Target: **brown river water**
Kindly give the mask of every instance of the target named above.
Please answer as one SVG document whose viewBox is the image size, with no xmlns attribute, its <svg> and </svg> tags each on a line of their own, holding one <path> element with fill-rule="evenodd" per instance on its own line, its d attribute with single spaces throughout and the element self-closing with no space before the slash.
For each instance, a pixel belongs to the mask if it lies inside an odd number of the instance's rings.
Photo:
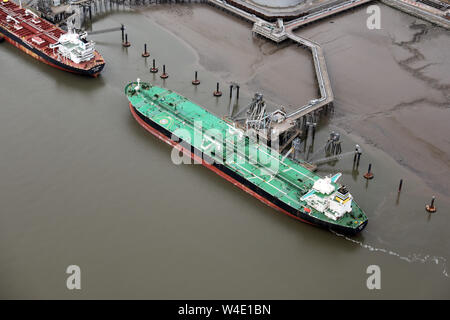
<svg viewBox="0 0 450 320">
<path fill-rule="evenodd" d="M 127 82 L 140 78 L 175 90 L 220 116 L 228 113 L 228 83 L 234 80 L 241 84 L 240 108 L 247 105 L 256 90 L 262 92 L 270 104 L 294 108 L 317 96 L 317 90 L 310 56 L 306 50 L 285 44 L 277 46 L 263 39 L 252 37 L 250 25 L 205 5 L 174 5 L 108 13 L 93 22 L 93 31 L 125 24 L 132 46 L 127 49 L 121 47 L 119 32 L 91 36 L 108 63 L 100 78 L 92 79 L 75 76 L 44 65 L 6 43 L 0 44 L 0 147 L 0 298 L 81 298 L 210 299 L 231 298 L 280 299 L 337 298 L 450 298 L 450 192 L 449 182 L 450 152 L 449 129 L 450 45 L 448 32 L 381 4 L 382 29 L 374 31 L 365 28 L 365 7 L 332 18 L 296 31 L 323 45 L 336 100 L 334 113 L 320 120 L 313 150 L 324 144 L 331 130 L 341 133 L 344 152 L 352 150 L 357 142 L 363 149 L 359 172 L 352 172 L 352 157 L 319 167 L 318 173 L 324 175 L 339 171 L 343 172 L 342 180 L 368 215 L 370 222 L 361 235 L 350 239 L 300 223 L 268 207 L 203 167 L 196 165 L 173 165 L 170 156 L 171 149 L 140 127 L 131 116 L 123 90 Z M 80 266 L 82 290 L 66 289 L 66 267 L 74 264 Z M 381 290 L 367 290 L 368 265 L 378 265 L 381 270 Z M 148 72 L 153 57 L 160 68 L 164 62 L 170 76 L 165 82 Z M 430 215 L 423 208 L 435 194 L 438 213 Z M 376 178 L 367 183 L 362 175 L 371 162 Z M 225 95 L 218 99 L 211 96 L 218 80 Z M 148 44 L 151 57 L 146 60 L 141 57 L 144 41 Z M 194 70 L 199 70 L 200 86 L 191 86 Z M 400 179 L 404 179 L 403 190 L 398 198 L 397 187 Z"/>
</svg>

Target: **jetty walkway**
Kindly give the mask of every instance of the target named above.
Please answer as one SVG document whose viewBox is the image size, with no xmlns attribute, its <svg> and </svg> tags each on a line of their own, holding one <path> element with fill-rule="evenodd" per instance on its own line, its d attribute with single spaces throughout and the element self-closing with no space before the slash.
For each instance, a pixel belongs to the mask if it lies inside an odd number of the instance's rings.
<svg viewBox="0 0 450 320">
<path fill-rule="evenodd" d="M 273 125 L 274 133 L 281 134 L 291 129 L 296 125 L 298 120 L 307 115 L 328 106 L 332 105 L 334 98 L 330 80 L 327 69 L 324 53 L 322 48 L 318 43 L 295 34 L 292 32 L 297 28 L 341 12 L 372 1 L 373 0 L 350 0 L 312 13 L 290 21 L 284 24 L 282 19 L 278 19 L 277 22 L 269 22 L 262 19 L 254 14 L 247 12 L 230 4 L 225 0 L 207 0 L 208 3 L 221 9 L 229 12 L 253 24 L 252 32 L 275 42 L 279 43 L 288 39 L 300 46 L 307 49 L 311 52 L 313 60 L 315 73 L 318 84 L 320 98 L 311 100 L 304 105 L 299 106 L 296 110 L 286 115 L 286 120 L 282 122 Z"/>
</svg>

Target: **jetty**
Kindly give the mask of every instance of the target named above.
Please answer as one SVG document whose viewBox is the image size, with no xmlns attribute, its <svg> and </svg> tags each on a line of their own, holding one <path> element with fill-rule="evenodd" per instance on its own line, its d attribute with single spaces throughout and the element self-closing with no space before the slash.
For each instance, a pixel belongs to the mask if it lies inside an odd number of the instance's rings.
<svg viewBox="0 0 450 320">
<path fill-rule="evenodd" d="M 257 129 L 261 127 L 267 132 L 269 128 L 272 136 L 276 136 L 282 151 L 292 146 L 297 136 L 304 135 L 310 131 L 310 126 L 315 125 L 317 117 L 321 112 L 333 106 L 334 96 L 330 79 L 327 68 L 324 50 L 319 44 L 294 32 L 299 28 L 368 3 L 373 0 L 330 0 L 316 5 L 298 6 L 290 11 L 284 8 L 260 6 L 246 0 L 178 0 L 174 1 L 166 0 L 109 0 L 109 6 L 141 5 L 154 5 L 162 3 L 201 3 L 210 5 L 227 13 L 240 18 L 252 25 L 252 33 L 278 44 L 284 42 L 289 41 L 311 53 L 314 66 L 315 77 L 317 81 L 318 97 L 299 105 L 288 112 L 278 110 L 269 115 L 265 114 L 253 119 L 245 119 L 247 123 L 251 120 L 254 124 L 260 121 L 259 125 L 252 126 Z M 84 20 L 88 16 L 92 19 L 91 6 L 95 13 L 100 5 L 107 7 L 105 0 L 76 0 L 71 2 L 71 6 L 82 9 Z M 407 0 L 381 0 L 404 10 L 404 4 L 413 1 Z M 270 121 L 269 127 L 266 117 L 276 116 L 277 121 Z M 90 34 L 116 30 L 120 28 L 114 28 L 110 30 L 95 31 Z M 441 12 L 447 12 L 449 7 L 441 8 Z M 435 0 L 420 0 L 428 3 Z M 230 90 L 230 99 L 235 97 Z M 230 109 L 230 121 L 232 117 L 232 109 Z M 427 6 L 421 3 L 416 6 Z"/>
</svg>

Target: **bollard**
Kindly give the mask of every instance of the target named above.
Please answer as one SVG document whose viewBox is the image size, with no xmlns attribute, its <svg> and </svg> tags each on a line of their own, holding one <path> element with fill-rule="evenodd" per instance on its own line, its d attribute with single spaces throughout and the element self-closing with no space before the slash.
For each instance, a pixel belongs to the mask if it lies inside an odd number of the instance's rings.
<svg viewBox="0 0 450 320">
<path fill-rule="evenodd" d="M 430 205 L 426 205 L 426 210 L 431 213 L 433 213 L 437 211 L 436 207 L 434 205 L 435 200 L 435 196 L 433 196 L 431 201 Z"/>
<path fill-rule="evenodd" d="M 149 52 L 147 50 L 147 45 L 145 42 L 144 47 L 144 52 L 142 53 L 142 57 L 146 57 L 145 58 L 150 56 Z"/>
<path fill-rule="evenodd" d="M 168 74 L 167 74 L 165 69 L 165 65 L 163 65 L 163 73 L 159 76 L 163 79 L 167 79 L 168 78 Z"/>
<path fill-rule="evenodd" d="M 153 65 L 150 69 L 150 72 L 153 73 L 157 73 L 158 71 L 158 69 L 155 64 L 155 59 L 153 59 Z"/>
<path fill-rule="evenodd" d="M 222 93 L 219 89 L 219 82 L 217 82 L 216 89 L 217 90 L 213 92 L 213 94 L 215 97 L 219 97 L 223 94 Z"/>
<path fill-rule="evenodd" d="M 237 89 L 237 94 L 236 99 L 239 100 L 239 93 L 240 87 L 238 84 Z"/>
<path fill-rule="evenodd" d="M 403 180 L 404 179 L 400 179 L 400 182 L 398 188 L 398 193 L 400 193 L 402 188 Z"/>
<path fill-rule="evenodd" d="M 359 166 L 361 156 L 361 152 L 358 152 L 357 162 L 357 166 Z"/>
<path fill-rule="evenodd" d="M 232 97 L 232 91 L 233 85 L 230 85 L 230 100 Z"/>
<path fill-rule="evenodd" d="M 125 35 L 125 42 L 122 43 L 123 47 L 130 47 L 131 45 L 129 41 L 128 43 L 128 37 L 126 33 Z"/>
<path fill-rule="evenodd" d="M 356 145 L 355 148 L 355 152 L 353 160 L 353 165 L 355 165 L 357 159 L 359 154 L 360 154 L 360 150 L 359 145 Z"/>
<path fill-rule="evenodd" d="M 198 73 L 199 72 L 195 71 L 195 77 L 193 81 L 192 79 L 192 84 L 194 85 L 198 85 L 200 84 L 200 80 L 198 80 Z"/>
<path fill-rule="evenodd" d="M 123 24 L 121 26 L 122 43 L 126 42 L 123 40 L 125 40 L 124 36 L 124 32 L 125 28 Z"/>
<path fill-rule="evenodd" d="M 371 171 L 371 166 L 373 165 L 369 164 L 368 171 L 364 174 L 364 178 L 368 179 L 368 180 L 373 178 L 374 176 L 372 172 Z"/>
</svg>

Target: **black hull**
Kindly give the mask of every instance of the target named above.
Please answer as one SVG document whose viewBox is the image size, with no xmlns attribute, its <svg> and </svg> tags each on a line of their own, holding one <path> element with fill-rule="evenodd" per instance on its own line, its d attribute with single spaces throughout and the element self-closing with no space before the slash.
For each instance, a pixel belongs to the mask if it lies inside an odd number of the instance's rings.
<svg viewBox="0 0 450 320">
<path fill-rule="evenodd" d="M 337 225 L 320 220 L 313 217 L 286 204 L 249 181 L 228 168 L 222 164 L 214 162 L 211 157 L 194 147 L 189 143 L 175 136 L 169 131 L 143 115 L 133 107 L 135 114 L 148 125 L 166 137 L 170 140 L 180 143 L 180 145 L 194 154 L 204 159 L 207 163 L 212 165 L 223 173 L 245 186 L 260 196 L 291 215 L 311 224 L 325 229 L 334 231 L 340 234 L 348 235 L 352 236 L 357 234 L 364 229 L 367 224 L 367 221 L 362 224 L 357 228 L 353 228 Z"/>
<path fill-rule="evenodd" d="M 6 30 L 7 29 L 0 28 L 0 42 L 4 41 L 1 39 L 2 35 L 16 46 L 23 51 L 27 53 L 25 50 L 29 51 L 36 55 L 38 59 L 45 63 L 55 67 L 62 70 L 82 75 L 94 77 L 98 75 L 103 69 L 105 64 L 96 65 L 92 68 L 88 70 L 73 67 L 63 63 L 49 56 L 35 48 L 26 44 L 23 40 Z"/>
</svg>

